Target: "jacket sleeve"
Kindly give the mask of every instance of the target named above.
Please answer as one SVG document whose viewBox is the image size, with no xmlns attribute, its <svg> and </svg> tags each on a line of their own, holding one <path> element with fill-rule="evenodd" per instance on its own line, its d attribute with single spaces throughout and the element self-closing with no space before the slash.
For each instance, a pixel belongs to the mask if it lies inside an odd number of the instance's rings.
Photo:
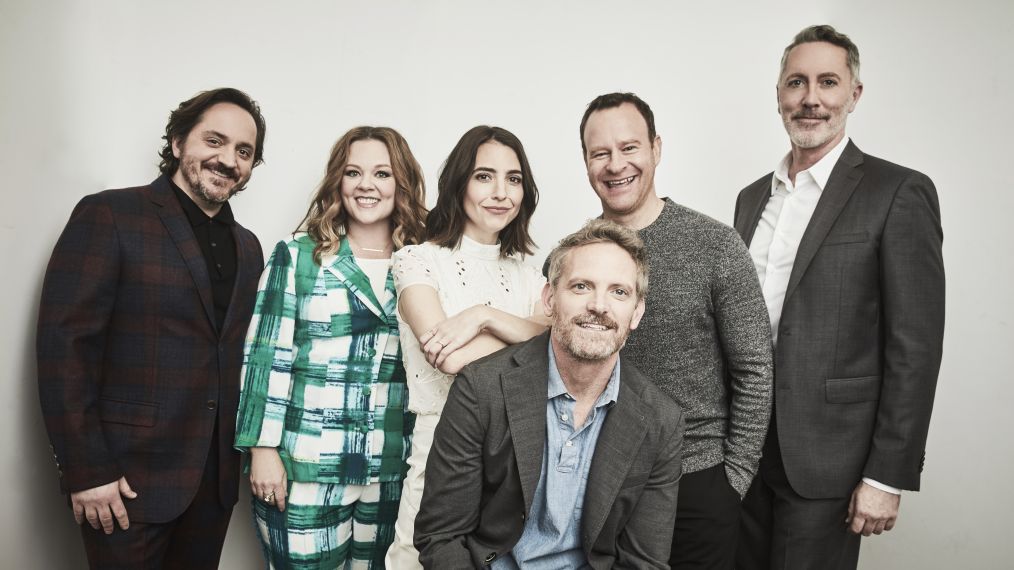
<svg viewBox="0 0 1014 570">
<path fill-rule="evenodd" d="M 244 363 L 241 375 L 241 390 L 236 422 L 235 448 L 245 452 L 251 447 L 280 447 L 286 413 L 292 394 L 295 327 L 298 301 L 295 286 L 295 264 L 285 240 L 277 244 L 268 261 L 259 283 L 254 310 L 245 342 Z"/>
<path fill-rule="evenodd" d="M 453 384 L 433 438 L 433 444 L 427 460 L 424 492 L 416 520 L 414 542 L 424 568 L 443 569 L 474 568 L 478 566 L 472 559 L 465 539 L 478 527 L 483 478 L 482 453 L 485 436 L 485 426 L 480 417 L 475 389 L 466 368 Z"/>
<path fill-rule="evenodd" d="M 108 204 L 101 194 L 85 197 L 76 207 L 55 247 L 47 269 L 42 291 L 37 335 L 38 385 L 43 417 L 61 474 L 61 488 L 66 493 L 81 491 L 118 480 L 123 474 L 117 458 L 107 446 L 99 413 L 103 360 L 106 348 L 108 327 L 116 300 L 120 267 L 120 249 L 114 217 Z"/>
<path fill-rule="evenodd" d="M 942 232 L 937 194 L 933 183 L 921 173 L 913 172 L 900 184 L 884 225 L 880 250 L 882 315 L 884 336 L 882 386 L 871 448 L 863 472 L 864 476 L 901 489 L 918 490 L 942 350 L 944 319 L 945 283 L 942 255 Z"/>
<path fill-rule="evenodd" d="M 670 426 L 643 491 L 624 529 L 617 538 L 615 569 L 668 568 L 677 505 L 678 487 L 682 472 L 682 448 L 685 425 L 681 409 L 677 415 L 663 424 Z"/>
<path fill-rule="evenodd" d="M 726 474 L 731 486 L 743 497 L 746 493 L 756 472 L 770 419 L 773 384 L 773 360 L 770 322 L 757 275 L 750 254 L 739 236 L 730 230 L 725 259 L 713 291 L 716 322 L 730 388 L 728 431 L 724 443 L 724 457 Z"/>
</svg>

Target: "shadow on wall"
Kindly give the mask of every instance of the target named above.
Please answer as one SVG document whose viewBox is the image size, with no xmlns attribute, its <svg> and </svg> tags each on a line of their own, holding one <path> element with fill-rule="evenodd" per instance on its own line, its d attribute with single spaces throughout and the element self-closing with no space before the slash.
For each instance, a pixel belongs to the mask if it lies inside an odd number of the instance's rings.
<svg viewBox="0 0 1014 570">
<path fill-rule="evenodd" d="M 29 311 L 28 322 L 22 323 L 23 338 L 27 339 L 20 368 L 28 376 L 21 384 L 16 409 L 21 410 L 19 432 L 24 435 L 21 447 L 23 453 L 21 475 L 23 479 L 20 488 L 26 489 L 22 499 L 26 505 L 21 510 L 24 526 L 30 530 L 27 534 L 34 543 L 17 545 L 23 549 L 22 560 L 32 560 L 34 568 L 87 568 L 83 544 L 66 497 L 60 493 L 58 473 L 45 429 L 38 398 L 35 341 L 38 308 L 43 275 L 37 277 L 31 298 L 35 310 Z"/>
</svg>

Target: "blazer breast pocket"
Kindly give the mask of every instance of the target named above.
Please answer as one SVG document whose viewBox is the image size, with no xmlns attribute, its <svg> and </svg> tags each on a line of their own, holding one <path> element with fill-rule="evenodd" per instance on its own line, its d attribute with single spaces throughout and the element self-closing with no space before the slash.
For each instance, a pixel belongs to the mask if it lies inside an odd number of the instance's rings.
<svg viewBox="0 0 1014 570">
<path fill-rule="evenodd" d="M 875 401 L 879 400 L 881 385 L 881 376 L 867 376 L 865 377 L 826 379 L 826 402 L 834 404 L 843 404 Z"/>
<path fill-rule="evenodd" d="M 828 246 L 852 244 L 863 243 L 869 241 L 870 237 L 870 233 L 867 231 L 861 231 L 857 232 L 829 233 L 822 243 L 822 246 Z"/>
</svg>

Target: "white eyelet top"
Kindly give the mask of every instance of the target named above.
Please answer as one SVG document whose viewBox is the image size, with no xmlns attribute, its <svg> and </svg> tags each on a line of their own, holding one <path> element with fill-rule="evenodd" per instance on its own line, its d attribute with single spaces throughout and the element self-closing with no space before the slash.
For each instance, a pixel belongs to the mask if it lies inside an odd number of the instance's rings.
<svg viewBox="0 0 1014 570">
<path fill-rule="evenodd" d="M 538 270 L 523 263 L 518 255 L 502 259 L 499 244 L 485 245 L 463 236 L 459 248 L 453 250 L 427 242 L 419 245 L 407 246 L 394 253 L 392 270 L 396 289 L 399 295 L 409 286 L 422 284 L 432 287 L 437 291 L 444 313 L 450 317 L 472 306 L 483 304 L 524 318 L 530 316 L 540 296 L 545 279 Z M 403 318 L 399 307 L 398 316 L 404 365 L 406 371 L 409 391 L 409 410 L 418 414 L 441 414 L 453 377 L 429 365 L 415 335 Z"/>
</svg>

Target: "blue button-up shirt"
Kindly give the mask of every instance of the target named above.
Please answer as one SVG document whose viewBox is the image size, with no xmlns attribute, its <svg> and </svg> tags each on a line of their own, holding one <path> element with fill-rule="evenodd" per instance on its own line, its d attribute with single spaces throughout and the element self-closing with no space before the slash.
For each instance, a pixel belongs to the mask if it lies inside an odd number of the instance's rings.
<svg viewBox="0 0 1014 570">
<path fill-rule="evenodd" d="M 581 541 L 582 511 L 587 481 L 597 440 L 609 408 L 614 404 L 618 395 L 620 363 L 618 359 L 605 389 L 598 399 L 582 426 L 574 428 L 573 417 L 576 400 L 569 394 L 558 371 L 553 348 L 550 342 L 546 418 L 546 441 L 540 477 L 529 516 L 526 520 L 523 534 L 508 556 L 496 560 L 491 567 L 495 570 L 511 570 L 519 568 L 556 570 L 589 568 Z"/>
</svg>

